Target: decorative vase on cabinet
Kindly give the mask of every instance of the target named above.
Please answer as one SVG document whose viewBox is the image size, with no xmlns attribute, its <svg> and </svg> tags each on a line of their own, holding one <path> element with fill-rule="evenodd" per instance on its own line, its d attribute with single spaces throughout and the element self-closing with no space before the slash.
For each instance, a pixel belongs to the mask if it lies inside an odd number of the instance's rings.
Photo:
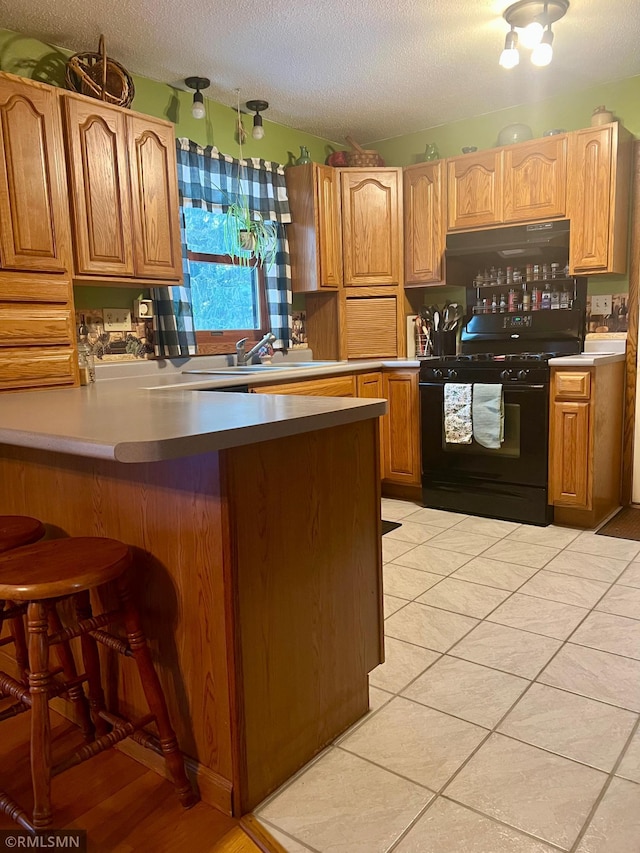
<svg viewBox="0 0 640 853">
<path fill-rule="evenodd" d="M 308 148 L 305 146 L 300 146 L 300 156 L 296 160 L 296 165 L 301 165 L 313 162 L 310 158 Z"/>
</svg>

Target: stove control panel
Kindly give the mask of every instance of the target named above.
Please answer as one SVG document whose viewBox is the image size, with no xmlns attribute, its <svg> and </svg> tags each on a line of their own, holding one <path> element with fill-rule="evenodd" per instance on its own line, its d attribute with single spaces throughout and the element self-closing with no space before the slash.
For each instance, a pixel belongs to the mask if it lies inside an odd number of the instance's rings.
<svg viewBox="0 0 640 853">
<path fill-rule="evenodd" d="M 513 315 L 505 315 L 503 319 L 503 329 L 512 329 L 531 328 L 533 318 L 531 314 L 526 315 L 518 314 Z"/>
</svg>

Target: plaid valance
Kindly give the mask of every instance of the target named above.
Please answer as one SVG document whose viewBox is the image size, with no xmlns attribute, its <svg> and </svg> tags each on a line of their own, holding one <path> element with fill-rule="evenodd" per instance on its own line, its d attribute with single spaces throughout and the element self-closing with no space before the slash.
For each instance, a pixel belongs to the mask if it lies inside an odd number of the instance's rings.
<svg viewBox="0 0 640 853">
<path fill-rule="evenodd" d="M 239 194 L 238 176 L 240 171 L 241 186 L 240 194 L 248 199 L 251 212 L 260 215 L 266 221 L 272 221 L 282 224 L 291 223 L 291 217 L 286 189 L 284 167 L 280 164 L 257 158 L 246 158 L 241 161 L 221 153 L 213 146 L 202 147 L 187 138 L 179 138 L 177 142 L 178 186 L 181 205 L 201 208 L 214 212 L 227 212 L 229 205 Z"/>
</svg>

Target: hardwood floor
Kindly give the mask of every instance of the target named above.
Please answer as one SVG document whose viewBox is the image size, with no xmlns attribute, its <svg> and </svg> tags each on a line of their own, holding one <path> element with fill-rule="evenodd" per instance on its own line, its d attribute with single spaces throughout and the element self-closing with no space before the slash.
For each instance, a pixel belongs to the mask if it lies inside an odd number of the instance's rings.
<svg viewBox="0 0 640 853">
<path fill-rule="evenodd" d="M 93 853 L 283 853 L 283 848 L 265 834 L 261 827 L 255 831 L 251 818 L 240 822 L 201 802 L 188 811 L 182 809 L 170 783 L 118 751 L 110 750 L 52 780 L 52 791 L 55 828 L 79 828 L 87 830 L 89 850 Z M 0 746 L 0 786 L 29 811 L 32 803 L 28 747 L 30 714 L 26 713 L 2 723 Z M 62 717 L 52 713 L 52 735 L 54 760 L 82 741 L 77 729 Z M 19 827 L 0 813 L 0 830 Z M 259 843 L 249 837 L 255 833 Z"/>
</svg>

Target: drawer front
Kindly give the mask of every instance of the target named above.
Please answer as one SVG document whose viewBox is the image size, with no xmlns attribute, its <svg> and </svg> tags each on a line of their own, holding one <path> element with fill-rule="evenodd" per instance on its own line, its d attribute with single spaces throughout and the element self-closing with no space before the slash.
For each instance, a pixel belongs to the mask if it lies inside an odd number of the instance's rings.
<svg viewBox="0 0 640 853">
<path fill-rule="evenodd" d="M 15 349 L 0 350 L 0 390 L 13 390 L 66 385 L 73 385 L 75 381 L 75 370 L 74 351 L 69 347 L 61 347 L 41 350 L 29 349 L 25 350 Z"/>
<path fill-rule="evenodd" d="M 256 393 L 289 394 L 308 396 L 318 396 L 351 397 L 355 396 L 355 376 L 338 376 L 324 379 L 285 383 L 272 385 L 263 385 L 253 389 Z"/>
<path fill-rule="evenodd" d="M 71 283 L 68 279 L 52 276 L 26 275 L 2 273 L 0 277 L 0 302 L 12 302 L 29 303 L 33 302 L 50 303 L 70 303 L 72 298 Z"/>
<path fill-rule="evenodd" d="M 586 400 L 590 399 L 591 385 L 591 375 L 589 371 L 559 371 L 555 373 L 554 385 L 555 387 L 555 396 L 565 398 Z"/>
<path fill-rule="evenodd" d="M 5 305 L 0 305 L 0 347 L 38 347 L 45 346 L 70 345 L 73 339 L 73 326 L 71 313 L 68 309 L 60 307 L 32 307 Z"/>
</svg>

